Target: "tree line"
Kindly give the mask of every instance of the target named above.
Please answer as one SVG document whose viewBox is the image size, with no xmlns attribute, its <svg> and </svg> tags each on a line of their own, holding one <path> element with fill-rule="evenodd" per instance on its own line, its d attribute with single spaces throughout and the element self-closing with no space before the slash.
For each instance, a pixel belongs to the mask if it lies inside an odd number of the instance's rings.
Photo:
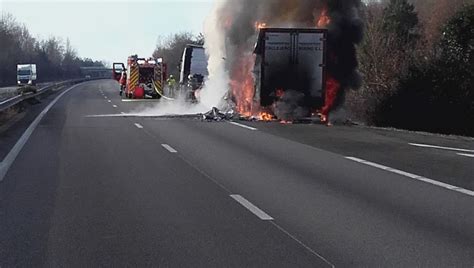
<svg viewBox="0 0 474 268">
<path fill-rule="evenodd" d="M 449 134 L 474 135 L 474 0 L 387 0 L 368 2 L 363 8 L 362 13 L 366 29 L 364 41 L 358 48 L 358 54 L 363 81 L 363 87 L 357 91 L 349 92 L 346 98 L 346 105 L 353 116 L 370 125 Z"/>
<path fill-rule="evenodd" d="M 14 17 L 10 14 L 2 13 L 0 20 L 0 86 L 14 85 L 16 82 L 16 65 L 23 63 L 32 63 L 37 65 L 38 81 L 41 82 L 77 78 L 81 76 L 80 67 L 103 67 L 104 63 L 86 58 L 80 58 L 77 53 L 68 40 L 64 41 L 56 37 L 50 37 L 44 40 L 40 40 L 33 37 L 26 26 L 16 21 Z"/>
</svg>

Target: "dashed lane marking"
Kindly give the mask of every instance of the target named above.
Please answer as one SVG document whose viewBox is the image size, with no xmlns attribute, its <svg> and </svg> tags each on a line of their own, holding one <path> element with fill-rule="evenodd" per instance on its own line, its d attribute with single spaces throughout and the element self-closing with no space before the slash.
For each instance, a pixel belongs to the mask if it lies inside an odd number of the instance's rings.
<svg viewBox="0 0 474 268">
<path fill-rule="evenodd" d="M 137 123 L 133 124 L 138 128 L 141 129 L 145 128 L 143 126 Z"/>
<path fill-rule="evenodd" d="M 262 220 L 269 221 L 274 220 L 273 218 L 246 199 L 240 195 L 232 194 L 234 195 L 230 195 L 233 199 L 249 210 L 251 212 Z"/>
<path fill-rule="evenodd" d="M 242 124 L 235 122 L 231 122 L 233 121 L 229 122 L 230 124 L 244 128 L 250 130 L 255 131 L 258 129 L 256 128 L 255 128 Z"/>
<path fill-rule="evenodd" d="M 171 153 L 176 153 L 179 152 L 170 146 L 171 145 L 166 144 L 161 144 L 162 146 L 163 147 Z"/>
</svg>

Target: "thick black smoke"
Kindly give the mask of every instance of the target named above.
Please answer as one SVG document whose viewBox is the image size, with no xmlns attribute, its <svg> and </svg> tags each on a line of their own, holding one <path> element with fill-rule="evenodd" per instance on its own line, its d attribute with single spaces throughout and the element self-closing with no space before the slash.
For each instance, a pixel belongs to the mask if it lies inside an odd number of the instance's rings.
<svg viewBox="0 0 474 268">
<path fill-rule="evenodd" d="M 344 95 L 344 91 L 350 88 L 356 89 L 360 86 L 360 77 L 357 71 L 357 61 L 355 45 L 361 41 L 363 36 L 363 25 L 359 16 L 360 0 L 231 0 L 224 0 L 215 11 L 217 27 L 224 36 L 225 48 L 225 65 L 231 80 L 235 80 L 233 76 L 236 68 L 242 68 L 239 62 L 241 58 L 252 53 L 257 37 L 256 22 L 265 22 L 267 27 L 284 27 L 315 28 L 321 15 L 325 10 L 331 21 L 327 26 L 328 30 L 328 73 L 342 85 L 338 95 L 339 99 Z"/>
</svg>

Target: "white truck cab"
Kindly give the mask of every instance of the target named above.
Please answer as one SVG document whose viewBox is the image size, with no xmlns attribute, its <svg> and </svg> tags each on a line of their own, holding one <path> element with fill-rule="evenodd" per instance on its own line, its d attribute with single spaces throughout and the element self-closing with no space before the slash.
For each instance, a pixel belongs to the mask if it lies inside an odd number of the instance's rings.
<svg viewBox="0 0 474 268">
<path fill-rule="evenodd" d="M 17 67 L 17 80 L 18 86 L 35 86 L 36 84 L 37 77 L 36 64 L 18 64 Z"/>
</svg>

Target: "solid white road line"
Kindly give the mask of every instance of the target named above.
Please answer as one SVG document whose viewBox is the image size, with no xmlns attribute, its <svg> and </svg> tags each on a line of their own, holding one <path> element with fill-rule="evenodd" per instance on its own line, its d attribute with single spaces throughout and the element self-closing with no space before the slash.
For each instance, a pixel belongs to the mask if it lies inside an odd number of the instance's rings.
<svg viewBox="0 0 474 268">
<path fill-rule="evenodd" d="M 163 147 L 171 153 L 177 153 L 178 151 L 173 148 L 169 145 L 165 144 L 161 144 L 162 146 Z"/>
<path fill-rule="evenodd" d="M 257 207 L 243 197 L 239 195 L 230 195 L 231 197 L 254 214 L 262 220 L 266 220 L 266 221 L 270 220 L 274 220 L 273 218 Z"/>
<path fill-rule="evenodd" d="M 30 125 L 23 134 L 8 154 L 3 160 L 0 164 L 0 183 L 4 178 L 9 169 L 22 149 L 36 128 L 47 113 L 56 103 L 59 99 L 71 90 L 75 88 L 81 84 L 73 86 L 63 92 L 54 99 L 36 118 Z"/>
<path fill-rule="evenodd" d="M 145 128 L 143 126 L 137 123 L 133 124 L 138 128 L 141 129 Z"/>
<path fill-rule="evenodd" d="M 295 236 L 290 233 L 282 227 L 277 224 L 277 223 L 273 221 L 269 222 L 272 224 L 278 229 L 292 239 L 299 244 L 304 248 L 325 262 L 331 267 L 335 268 L 335 265 L 332 263 L 327 259 L 304 243 Z"/>
<path fill-rule="evenodd" d="M 242 124 L 235 122 L 230 121 L 229 123 L 243 128 L 255 131 L 258 129 L 256 128 L 255 128 Z"/>
<path fill-rule="evenodd" d="M 469 195 L 474 197 L 474 191 L 472 191 L 462 188 L 445 183 L 434 180 L 414 174 L 403 171 L 385 166 L 375 163 L 371 162 L 361 159 L 353 157 L 345 157 L 346 159 L 370 166 L 383 170 L 414 179 L 420 181 L 427 183 L 444 188 L 450 190 Z"/>
<path fill-rule="evenodd" d="M 432 145 L 424 144 L 410 143 L 408 144 L 413 146 L 427 148 L 440 149 L 445 150 L 458 151 L 463 152 L 474 153 L 474 150 L 466 149 L 459 148 L 447 147 Z"/>
<path fill-rule="evenodd" d="M 120 101 L 125 102 L 157 102 L 157 100 L 155 99 L 123 99 Z"/>
<path fill-rule="evenodd" d="M 474 158 L 474 154 L 470 154 L 458 153 L 458 155 L 467 157 Z"/>
<path fill-rule="evenodd" d="M 117 105 L 113 105 L 114 109 L 115 108 L 119 107 Z"/>
</svg>

